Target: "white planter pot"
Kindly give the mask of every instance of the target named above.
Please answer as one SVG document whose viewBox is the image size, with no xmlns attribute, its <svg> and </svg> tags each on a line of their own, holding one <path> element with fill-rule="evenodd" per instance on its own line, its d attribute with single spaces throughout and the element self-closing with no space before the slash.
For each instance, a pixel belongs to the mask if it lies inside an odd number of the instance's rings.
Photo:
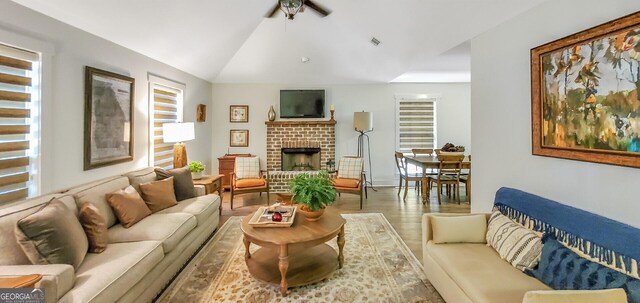
<svg viewBox="0 0 640 303">
<path fill-rule="evenodd" d="M 203 176 L 203 172 L 193 172 L 191 173 L 192 175 L 192 179 L 197 180 L 202 178 Z"/>
</svg>

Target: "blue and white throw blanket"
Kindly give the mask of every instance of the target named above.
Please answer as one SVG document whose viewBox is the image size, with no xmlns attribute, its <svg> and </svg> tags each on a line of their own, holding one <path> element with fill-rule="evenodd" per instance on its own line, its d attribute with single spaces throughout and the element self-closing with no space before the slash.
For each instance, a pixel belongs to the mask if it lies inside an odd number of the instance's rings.
<svg viewBox="0 0 640 303">
<path fill-rule="evenodd" d="M 497 191 L 495 199 L 495 206 L 499 211 L 513 220 L 535 231 L 554 236 L 569 246 L 577 249 L 589 256 L 611 265 L 626 273 L 637 276 L 637 262 L 640 258 L 640 229 L 594 214 L 547 199 L 515 189 L 507 188 L 502 188 Z"/>
</svg>

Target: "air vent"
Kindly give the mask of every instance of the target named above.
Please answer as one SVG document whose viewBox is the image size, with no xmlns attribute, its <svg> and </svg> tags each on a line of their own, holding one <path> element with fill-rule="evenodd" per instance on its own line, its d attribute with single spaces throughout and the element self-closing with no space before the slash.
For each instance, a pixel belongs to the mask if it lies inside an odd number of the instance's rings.
<svg viewBox="0 0 640 303">
<path fill-rule="evenodd" d="M 372 38 L 370 41 L 374 46 L 378 46 L 381 42 L 377 38 L 373 37 Z"/>
</svg>

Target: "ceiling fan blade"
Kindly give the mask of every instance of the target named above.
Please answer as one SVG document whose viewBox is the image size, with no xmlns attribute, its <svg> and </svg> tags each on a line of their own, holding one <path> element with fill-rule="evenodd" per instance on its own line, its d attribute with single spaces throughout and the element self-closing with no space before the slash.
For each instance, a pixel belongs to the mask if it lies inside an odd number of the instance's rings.
<svg viewBox="0 0 640 303">
<path fill-rule="evenodd" d="M 331 10 L 329 10 L 317 4 L 310 0 L 305 0 L 304 3 L 304 5 L 314 10 L 320 14 L 324 17 L 329 16 L 327 15 L 331 14 Z"/>
<path fill-rule="evenodd" d="M 280 10 L 280 2 L 278 1 L 276 5 L 269 11 L 269 13 L 264 16 L 268 18 L 273 18 Z"/>
</svg>

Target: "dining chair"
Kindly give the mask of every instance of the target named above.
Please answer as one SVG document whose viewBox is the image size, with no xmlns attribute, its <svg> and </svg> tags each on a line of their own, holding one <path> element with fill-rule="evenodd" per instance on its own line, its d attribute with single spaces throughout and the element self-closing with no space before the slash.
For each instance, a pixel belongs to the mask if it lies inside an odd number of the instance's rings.
<svg viewBox="0 0 640 303">
<path fill-rule="evenodd" d="M 405 187 L 403 199 L 406 199 L 408 192 L 409 182 L 415 181 L 416 186 L 415 187 L 419 194 L 420 190 L 420 184 L 422 180 L 422 173 L 412 173 L 408 172 L 406 159 L 404 158 L 404 154 L 400 152 L 395 152 L 395 159 L 400 178 L 399 186 L 397 195 L 399 196 L 404 182 Z"/>
<path fill-rule="evenodd" d="M 413 156 L 434 156 L 437 149 L 425 149 L 416 148 L 412 149 Z M 437 169 L 433 168 L 427 168 L 429 169 L 422 168 L 423 173 L 427 175 L 437 175 L 438 171 Z"/>
<path fill-rule="evenodd" d="M 364 170 L 364 162 L 362 157 L 350 156 L 343 156 L 340 161 L 336 173 L 336 177 L 331 180 L 335 190 L 339 195 L 342 193 L 347 193 L 359 195 L 360 209 L 362 209 L 363 201 L 363 192 L 364 194 L 364 198 L 367 198 L 366 177 Z"/>
<path fill-rule="evenodd" d="M 460 193 L 459 189 L 460 183 L 460 176 L 464 155 L 448 155 L 438 154 L 439 165 L 438 174 L 435 176 L 428 176 L 428 190 L 430 191 L 432 184 L 436 183 L 437 189 L 438 204 L 441 204 L 441 198 L 443 186 L 453 186 L 452 190 L 447 189 L 447 194 L 453 193 L 453 196 L 457 198 L 458 203 L 460 203 Z"/>
<path fill-rule="evenodd" d="M 268 171 L 260 170 L 260 162 L 258 157 L 236 157 L 235 161 L 234 170 L 231 174 L 230 179 L 231 179 L 230 190 L 230 208 L 233 209 L 234 196 L 241 194 L 252 193 L 258 192 L 261 196 L 263 191 L 267 193 L 267 206 L 270 202 L 269 176 Z"/>
<path fill-rule="evenodd" d="M 471 200 L 471 155 L 468 156 L 469 161 L 469 165 L 463 165 L 463 168 L 461 172 L 460 181 L 461 183 L 465 184 L 465 192 L 468 200 L 470 204 Z"/>
</svg>

